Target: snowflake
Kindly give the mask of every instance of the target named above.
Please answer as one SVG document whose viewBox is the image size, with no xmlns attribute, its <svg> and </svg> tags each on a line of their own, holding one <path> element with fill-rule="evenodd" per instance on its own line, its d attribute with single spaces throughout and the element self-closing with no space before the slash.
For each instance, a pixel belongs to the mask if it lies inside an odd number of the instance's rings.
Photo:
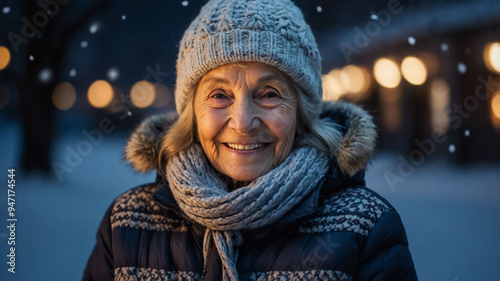
<svg viewBox="0 0 500 281">
<path fill-rule="evenodd" d="M 467 68 L 466 66 L 463 62 L 459 62 L 457 66 L 458 71 L 462 74 L 465 74 L 466 70 L 467 72 Z"/>
<path fill-rule="evenodd" d="M 450 144 L 448 149 L 450 153 L 454 153 L 456 150 L 456 148 L 454 144 Z"/>
<path fill-rule="evenodd" d="M 408 37 L 408 43 L 413 46 L 414 44 L 415 46 L 416 40 L 413 36 L 409 36 L 411 37 Z"/>
</svg>

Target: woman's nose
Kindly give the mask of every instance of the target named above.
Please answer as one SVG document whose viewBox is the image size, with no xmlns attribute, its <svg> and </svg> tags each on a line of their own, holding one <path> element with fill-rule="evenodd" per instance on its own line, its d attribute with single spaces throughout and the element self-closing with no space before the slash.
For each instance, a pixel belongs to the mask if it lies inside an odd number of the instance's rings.
<svg viewBox="0 0 500 281">
<path fill-rule="evenodd" d="M 228 126 L 241 134 L 247 134 L 252 132 L 258 129 L 261 125 L 261 121 L 256 113 L 257 109 L 255 105 L 253 105 L 251 101 L 245 100 L 235 102 L 232 106 L 231 115 Z"/>
</svg>

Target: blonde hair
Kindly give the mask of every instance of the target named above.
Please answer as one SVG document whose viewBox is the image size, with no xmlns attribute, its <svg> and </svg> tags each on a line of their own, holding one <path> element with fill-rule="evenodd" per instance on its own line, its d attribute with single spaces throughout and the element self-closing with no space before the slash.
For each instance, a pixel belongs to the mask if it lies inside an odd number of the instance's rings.
<svg viewBox="0 0 500 281">
<path fill-rule="evenodd" d="M 336 154 L 342 139 L 341 133 L 330 119 L 321 119 L 319 109 L 322 106 L 315 103 L 295 85 L 287 75 L 283 75 L 292 86 L 291 88 L 298 100 L 298 104 L 297 127 L 299 131 L 294 143 L 294 147 L 311 146 L 325 153 L 329 158 L 333 158 Z M 197 139 L 196 117 L 194 111 L 194 100 L 195 92 L 197 87 L 194 87 L 185 108 L 181 113 L 178 119 L 170 128 L 165 135 L 161 145 L 158 162 L 160 174 L 164 175 L 164 170 L 166 162 L 169 158 L 186 149 Z"/>
</svg>

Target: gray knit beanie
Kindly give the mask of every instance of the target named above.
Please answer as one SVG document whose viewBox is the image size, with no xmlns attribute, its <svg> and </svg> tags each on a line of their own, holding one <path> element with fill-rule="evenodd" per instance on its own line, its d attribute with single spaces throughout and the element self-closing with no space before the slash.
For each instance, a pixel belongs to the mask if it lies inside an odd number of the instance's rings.
<svg viewBox="0 0 500 281">
<path fill-rule="evenodd" d="M 194 88 L 203 75 L 213 69 L 226 64 L 238 62 L 261 62 L 276 67 L 291 78 L 311 101 L 319 107 L 322 97 L 320 56 L 312 31 L 304 19 L 300 9 L 288 0 L 211 0 L 204 6 L 185 32 L 180 44 L 180 48 L 177 63 L 177 77 L 175 94 L 177 110 L 179 114 L 185 109 L 189 96 L 194 92 Z"/>
</svg>

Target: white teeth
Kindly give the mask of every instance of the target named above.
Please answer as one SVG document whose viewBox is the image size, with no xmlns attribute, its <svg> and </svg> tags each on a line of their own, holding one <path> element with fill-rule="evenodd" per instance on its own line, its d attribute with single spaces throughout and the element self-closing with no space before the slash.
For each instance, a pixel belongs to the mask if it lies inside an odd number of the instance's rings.
<svg viewBox="0 0 500 281">
<path fill-rule="evenodd" d="M 239 150 L 251 150 L 260 148 L 264 146 L 264 144 L 262 143 L 253 144 L 245 145 L 235 144 L 227 143 L 227 145 L 231 148 Z"/>
</svg>

